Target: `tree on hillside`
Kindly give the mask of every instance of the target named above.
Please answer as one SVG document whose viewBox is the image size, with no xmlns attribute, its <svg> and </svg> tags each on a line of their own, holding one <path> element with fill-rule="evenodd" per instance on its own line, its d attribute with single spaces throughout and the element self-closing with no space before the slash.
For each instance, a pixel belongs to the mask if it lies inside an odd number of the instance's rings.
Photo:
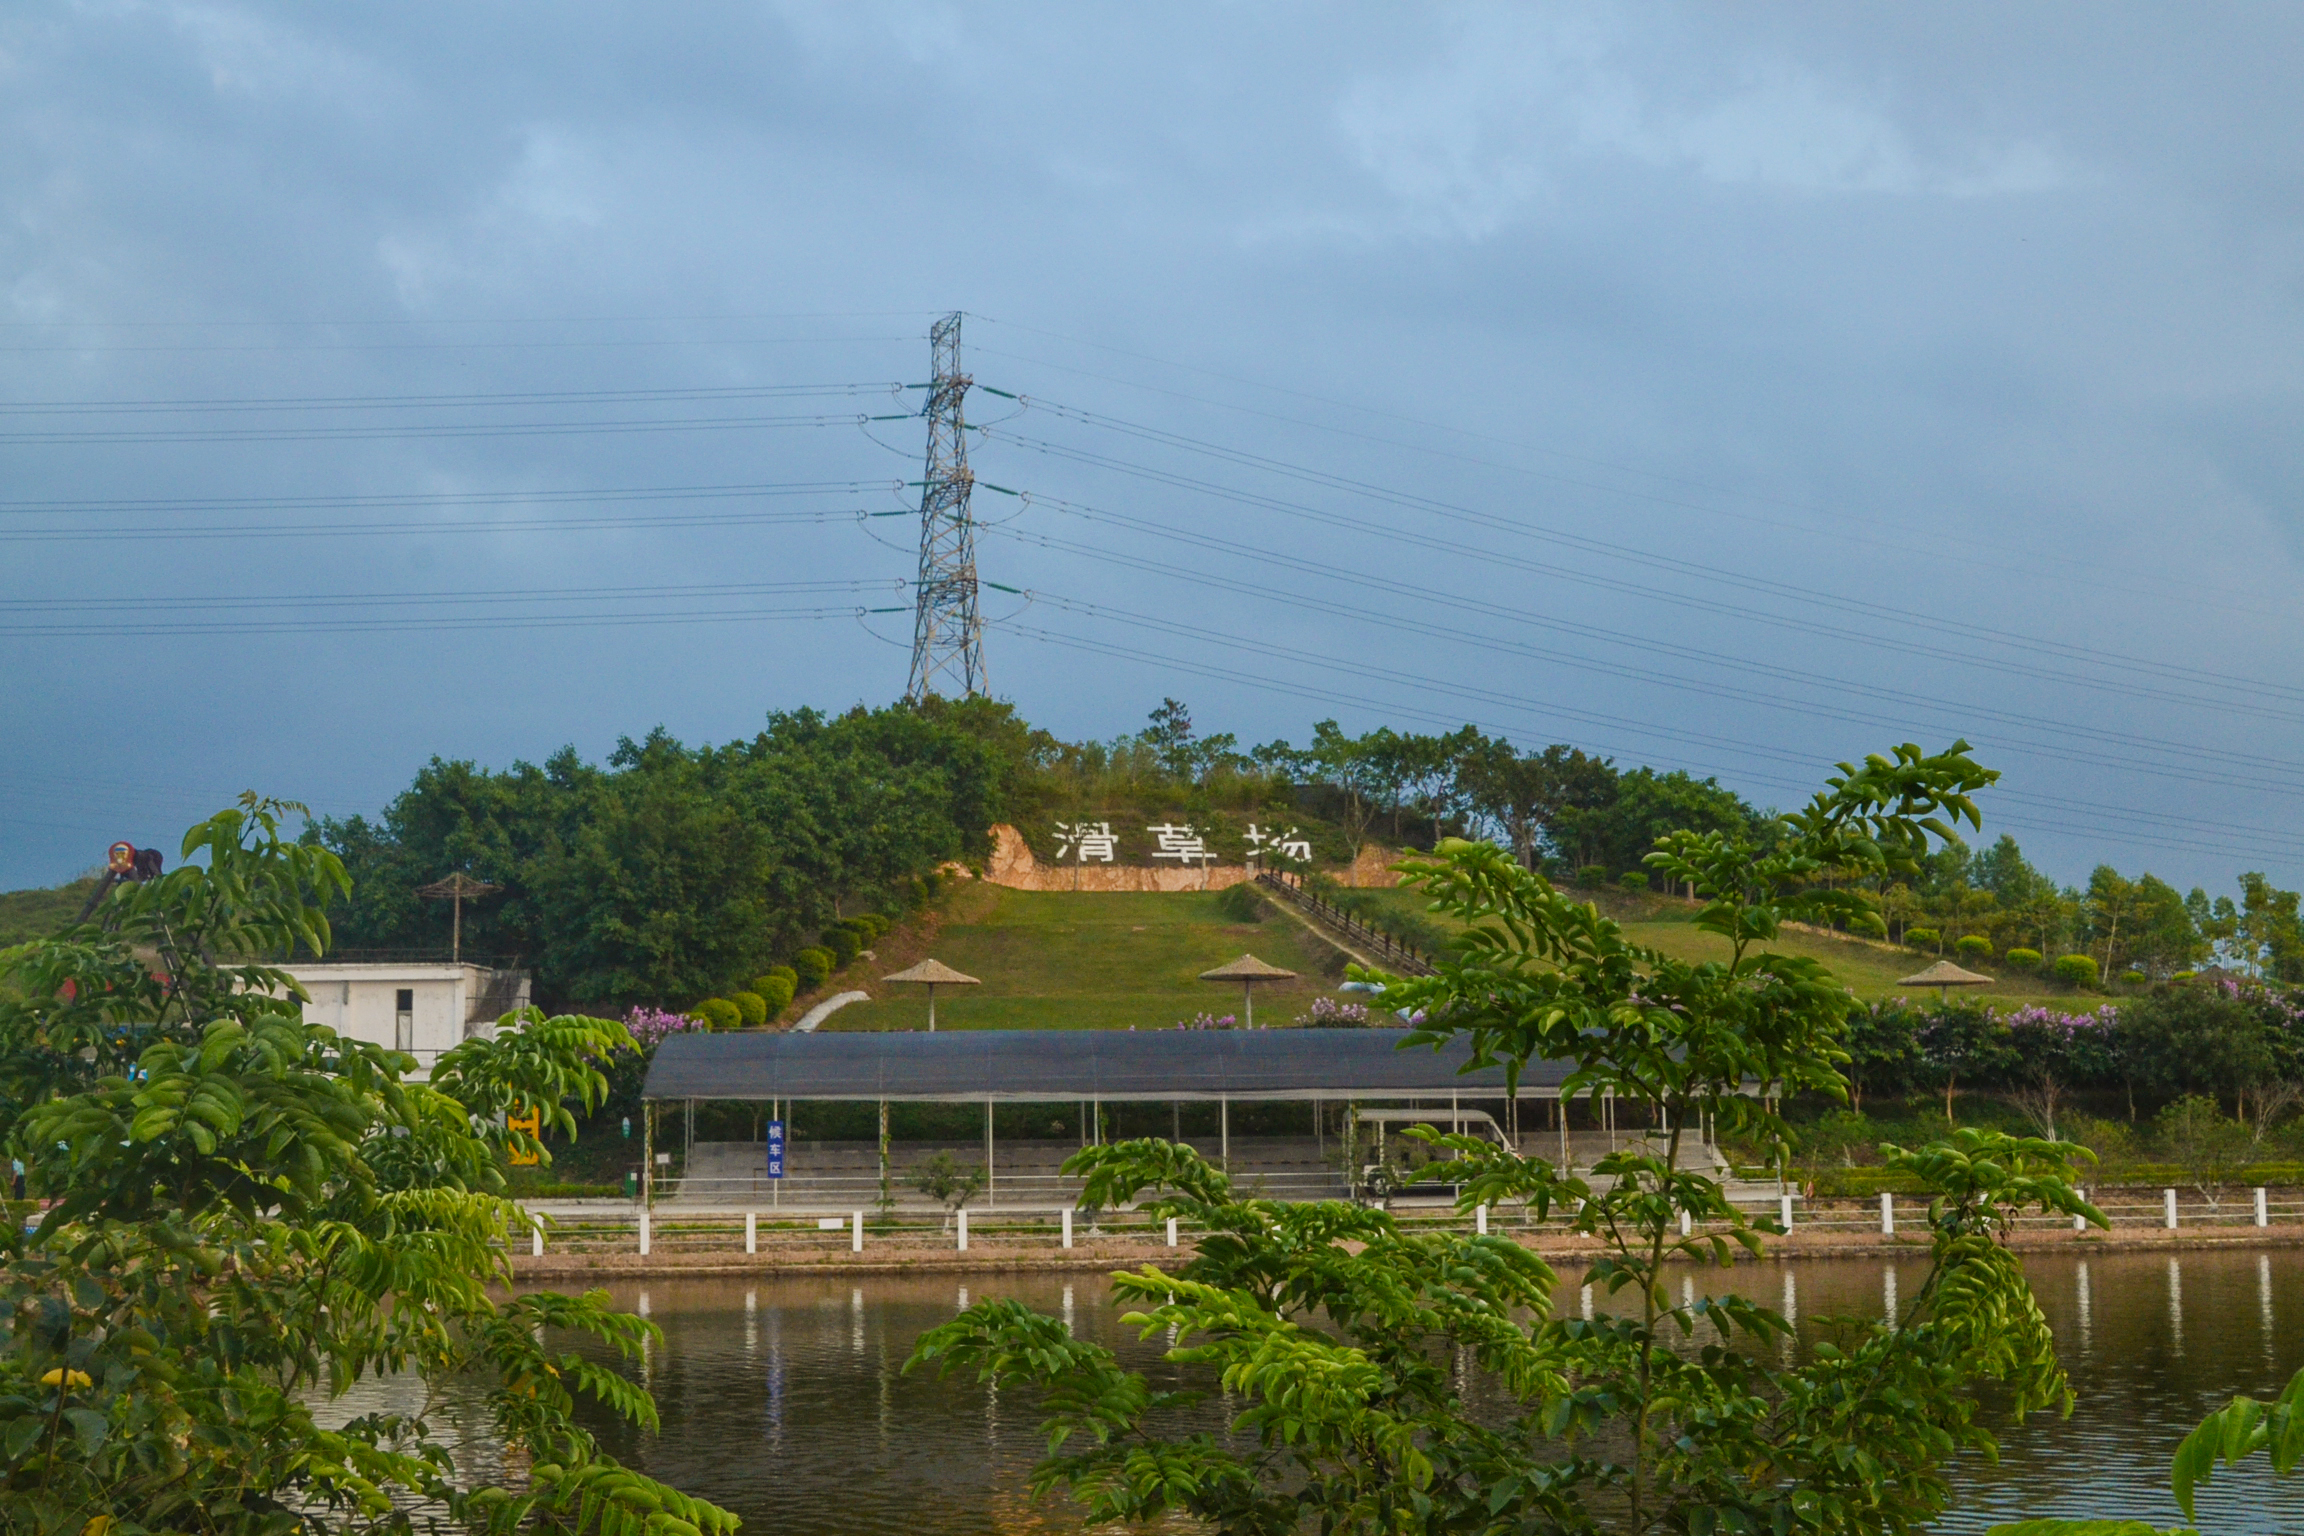
<svg viewBox="0 0 2304 1536">
<path fill-rule="evenodd" d="M 1666 1149 L 1613 1152 L 1586 1178 L 1473 1137 L 1423 1137 L 1455 1155 L 1461 1210 L 1525 1201 L 1539 1220 L 1555 1213 L 1599 1250 L 1583 1279 L 1610 1304 L 1595 1322 L 1556 1302 L 1553 1270 L 1515 1238 L 1402 1227 L 1389 1213 L 1346 1202 L 1281 1204 L 1244 1195 L 1189 1148 L 1148 1140 L 1087 1148 L 1068 1162 L 1092 1203 L 1187 1219 L 1207 1236 L 1177 1271 L 1148 1266 L 1112 1278 L 1145 1338 L 1169 1331 L 1160 1383 L 1014 1300 L 983 1300 L 923 1337 L 912 1359 L 1042 1395 L 1049 1450 L 1033 1486 L 1073 1494 L 1091 1526 L 1184 1524 L 1246 1536 L 1418 1532 L 1903 1533 L 1932 1520 L 1947 1502 L 1946 1464 L 1994 1444 L 1978 1418 L 1978 1388 L 1991 1382 L 1997 1413 L 2069 1406 L 2051 1335 L 2004 1236 L 2026 1208 L 2104 1221 L 2066 1182 L 2068 1146 L 1971 1130 L 1921 1151 L 1884 1148 L 1891 1169 L 1931 1190 L 1931 1271 L 1897 1318 L 1845 1325 L 1831 1346 L 1792 1366 L 1786 1318 L 1733 1293 L 1675 1305 L 1672 1273 L 1760 1247 L 1755 1225 L 1704 1168 L 1680 1165 L 1684 1129 L 1716 1116 L 1724 1132 L 1782 1150 L 1789 1128 L 1773 1113 L 1774 1093 L 1835 1092 L 1847 993 L 1818 962 L 1772 949 L 1784 921 L 1832 922 L 1868 908 L 1852 882 L 1909 870 L 1934 825 L 1976 815 L 1969 793 L 1992 779 L 1958 748 L 1931 758 L 1910 747 L 1846 771 L 1764 847 L 1746 832 L 1671 833 L 1648 867 L 1699 892 L 1702 928 L 1723 940 L 1728 958 L 1694 965 L 1630 943 L 1619 928 L 1490 844 L 1448 840 L 1410 876 L 1467 930 L 1437 977 L 1386 981 L 1383 1006 L 1413 1008 L 1432 1021 L 1411 1043 L 1467 1042 L 1473 1063 L 1517 1072 L 1536 1059 L 1572 1062 L 1569 1093 L 1663 1105 L 1673 1128 Z M 1204 1418 L 1219 1386 L 1229 1422 L 1212 1434 Z M 1471 1366 L 1485 1376 L 1478 1399 L 1463 1388 Z"/>
<path fill-rule="evenodd" d="M 2277 890 L 2261 872 L 2250 872 L 2239 876 L 2244 899 L 2237 909 L 2229 898 L 2218 898 L 2214 908 L 2215 949 L 2220 956 L 2249 975 L 2288 981 L 2304 980 L 2304 919 L 2299 919 L 2299 892 Z"/>
<path fill-rule="evenodd" d="M 1457 769 L 1467 803 L 1494 829 L 1524 867 L 1535 868 L 1548 841 L 1552 841 L 1565 813 L 1597 809 L 1613 800 L 1617 777 L 1611 763 L 1558 743 L 1538 753 L 1520 754 L 1503 737 L 1470 741 Z"/>
<path fill-rule="evenodd" d="M 1342 809 L 1343 830 L 1354 858 L 1365 843 L 1368 829 L 1381 809 L 1385 773 L 1370 750 L 1370 737 L 1347 737 L 1334 719 L 1316 722 L 1312 746 L 1304 756 L 1314 781 L 1336 792 Z"/>
<path fill-rule="evenodd" d="M 308 1530 L 409 1530 L 412 1510 L 444 1527 L 502 1536 L 527 1529 L 690 1536 L 733 1531 L 736 1517 L 614 1462 L 579 1419 L 579 1403 L 645 1430 L 657 1426 L 653 1400 L 606 1361 L 566 1345 L 571 1335 L 628 1360 L 661 1335 L 648 1321 L 614 1310 L 606 1294 L 513 1293 L 507 1253 L 530 1219 L 504 1195 L 506 1152 L 550 1155 L 508 1122 L 526 1111 L 563 1136 L 601 1099 L 599 1059 L 633 1043 L 619 1024 L 526 1012 L 440 1056 L 426 1084 L 406 1081 L 415 1060 L 305 1023 L 294 981 L 271 962 L 297 949 L 326 952 L 328 901 L 344 890 L 344 867 L 327 849 L 282 840 L 278 823 L 298 808 L 249 797 L 186 835 L 181 868 L 110 894 L 87 926 L 0 954 L 0 1074 L 8 1085 L 4 1135 L 48 1208 L 32 1234 L 11 1221 L 0 1243 L 0 1288 L 9 1321 L 0 1343 L 0 1508 L 8 1530 L 42 1536 L 179 1531 L 264 1536 Z M 444 1423 L 389 1410 L 348 1418 L 331 1400 L 360 1382 L 414 1377 L 425 1401 L 455 1390 L 483 1419 L 470 1427 L 519 1475 L 492 1479 L 485 1464 L 457 1465 Z"/>
<path fill-rule="evenodd" d="M 415 887 L 458 869 L 502 886 L 502 893 L 467 914 L 467 952 L 519 956 L 536 969 L 539 997 L 606 1004 L 683 1003 L 740 983 L 812 936 L 847 898 L 879 899 L 943 862 L 982 853 L 987 831 L 1054 755 L 1047 738 L 1021 726 L 1008 706 L 978 701 L 936 701 L 827 718 L 812 711 L 773 715 L 752 740 L 691 749 L 660 730 L 619 744 L 604 766 L 585 765 L 567 748 L 539 767 L 521 762 L 499 773 L 435 760 L 374 824 L 363 818 L 322 822 L 312 836 L 343 859 L 355 883 L 334 917 L 349 947 L 445 948 L 447 913 L 413 895 Z"/>
<path fill-rule="evenodd" d="M 1749 836 L 1765 830 L 1755 810 L 1713 778 L 1697 779 L 1680 769 L 1663 773 L 1644 767 L 1614 777 L 1613 792 L 1603 803 L 1561 807 L 1547 828 L 1547 842 L 1571 868 L 1597 864 L 1617 873 L 1636 869 L 1659 838 L 1671 832 Z"/>
</svg>

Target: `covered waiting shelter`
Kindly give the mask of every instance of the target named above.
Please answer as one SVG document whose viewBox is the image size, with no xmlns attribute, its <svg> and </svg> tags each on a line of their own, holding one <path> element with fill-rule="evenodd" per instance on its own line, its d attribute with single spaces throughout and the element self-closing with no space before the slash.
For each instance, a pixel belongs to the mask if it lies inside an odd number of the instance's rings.
<svg viewBox="0 0 2304 1536">
<path fill-rule="evenodd" d="M 991 1165 L 993 1106 L 1003 1103 L 1216 1102 L 1224 1155 L 1228 1158 L 1230 1101 L 1479 1100 L 1558 1100 L 1569 1062 L 1529 1062 L 1511 1092 L 1500 1066 L 1465 1072 L 1470 1053 L 1465 1041 L 1402 1050 L 1404 1031 L 1382 1028 L 1295 1029 L 1276 1030 L 1100 1030 L 676 1034 L 661 1042 L 646 1077 L 642 1097 L 652 1101 L 730 1100 L 764 1102 L 854 1101 L 984 1103 L 988 1169 Z M 1566 1116 L 1557 1116 L 1566 1153 Z"/>
</svg>

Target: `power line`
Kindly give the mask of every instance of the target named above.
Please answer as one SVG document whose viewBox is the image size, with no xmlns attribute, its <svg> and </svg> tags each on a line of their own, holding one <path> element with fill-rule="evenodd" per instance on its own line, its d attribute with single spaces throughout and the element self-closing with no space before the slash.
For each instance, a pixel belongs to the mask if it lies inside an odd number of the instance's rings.
<svg viewBox="0 0 2304 1536">
<path fill-rule="evenodd" d="M 1267 457 L 1071 407 L 1039 402 L 1041 407 L 1105 429 L 1216 458 L 1237 465 L 1494 530 L 1649 567 L 1709 584 L 1724 585 L 1855 614 L 1872 624 L 1883 618 L 1902 624 L 2078 660 L 2151 672 L 2175 680 L 2304 700 L 2304 689 L 1992 628 L 1718 568 Z M 1315 509 L 1047 441 L 987 428 L 985 434 L 1060 457 L 1292 513 L 1310 513 Z M 1756 610 L 1737 608 L 1739 614 L 1766 623 L 1793 622 Z M 1873 643 L 1874 632 L 1833 630 L 1836 637 Z M 1675 595 L 1661 589 L 1637 588 L 1645 594 L 1673 601 Z"/>
<path fill-rule="evenodd" d="M 1428 704 L 1372 700 L 1365 690 L 1349 692 L 1283 680 L 1233 667 L 1153 652 L 1135 640 L 1121 646 L 1010 620 L 997 626 L 1006 631 L 1051 644 L 1134 663 L 1151 663 L 1191 675 L 1240 684 L 1331 705 L 1379 712 L 1390 718 L 1417 720 L 1444 730 L 1465 722 L 1463 715 L 1433 710 Z M 2245 845 L 2215 844 L 2145 832 L 2122 834 L 2107 829 L 2118 824 L 2113 816 L 2081 828 L 1994 815 L 1993 822 L 2020 830 L 2085 833 L 2104 840 L 2249 859 L 2267 850 L 2254 836 Z M 1577 709 L 1502 696 L 1495 700 L 1509 707 L 1631 728 L 1635 733 L 1726 746 L 1794 764 L 1813 766 L 1812 760 L 1793 753 L 1660 728 Z M 1465 694 L 1449 681 L 1343 666 L 1364 676 L 1393 676 L 1427 699 L 1432 692 Z M 1821 779 L 1791 780 L 1745 768 L 1732 775 L 1746 781 L 1810 793 Z M 1231 649 L 1271 650 L 1237 636 L 1177 631 L 1189 638 L 1207 639 Z M 1586 745 L 1615 755 L 1645 756 L 1587 738 Z M 1481 729 L 1502 735 L 1505 728 L 1494 721 L 1474 720 Z M 1687 766 L 1716 775 L 1729 770 L 1698 763 Z M 1143 615 L 1126 615 L 1131 626 L 1143 622 Z M 1315 658 L 1335 669 L 1333 658 Z"/>
<path fill-rule="evenodd" d="M 197 398 L 134 400 L 0 401 L 0 416 L 159 413 L 189 414 L 321 410 L 456 408 L 510 405 L 574 405 L 851 396 L 902 392 L 907 386 L 897 382 L 816 385 L 715 386 L 416 395 Z"/>
<path fill-rule="evenodd" d="M 1769 506 L 1819 515 L 1831 521 L 1807 523 L 1762 517 L 1724 507 L 1488 460 L 1162 387 L 993 348 L 978 348 L 986 353 L 1218 409 L 1606 493 L 1668 507 L 1865 544 L 1938 561 L 1951 560 L 1985 569 L 1998 569 L 2001 563 L 1965 556 L 1941 548 L 1904 544 L 1851 530 L 1848 521 L 1831 508 L 1765 495 L 1546 445 L 1508 438 L 1466 427 L 1309 392 L 995 318 L 993 324 L 1365 416 Z M 2060 547 L 2052 551 L 2033 551 L 2044 564 L 2037 576 L 2065 580 L 2065 568 L 2087 569 L 2217 594 L 2220 601 L 2239 596 L 2262 600 L 2263 592 L 2167 578 L 2091 560 Z M 2285 617 L 2288 609 L 2258 608 L 2250 610 Z"/>
<path fill-rule="evenodd" d="M 41 512 L 104 512 L 304 510 L 618 502 L 624 501 L 703 500 L 827 493 L 853 494 L 883 488 L 900 497 L 908 488 L 902 480 L 833 480 L 829 481 L 745 482 L 719 484 L 453 492 L 371 493 L 329 495 L 67 499 L 0 502 L 0 516 Z"/>
<path fill-rule="evenodd" d="M 485 424 L 457 423 L 386 426 L 335 426 L 0 433 L 0 445 L 52 446 L 441 439 L 616 435 L 686 431 L 752 430 L 861 425 L 876 418 L 860 413 L 779 416 L 705 417 Z"/>
<path fill-rule="evenodd" d="M 179 524 L 97 529 L 79 528 L 0 529 L 0 542 L 115 542 L 128 541 L 314 538 L 556 531 L 610 531 L 635 528 L 684 529 L 823 523 L 882 515 L 862 506 L 803 512 L 692 512 L 574 517 L 515 518 L 353 523 L 286 523 L 196 526 Z"/>
</svg>

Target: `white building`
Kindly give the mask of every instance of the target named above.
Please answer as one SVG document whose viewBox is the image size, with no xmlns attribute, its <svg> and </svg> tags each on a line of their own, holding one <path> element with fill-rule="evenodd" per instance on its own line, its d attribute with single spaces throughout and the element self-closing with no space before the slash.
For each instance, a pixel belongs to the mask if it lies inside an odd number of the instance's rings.
<svg viewBox="0 0 2304 1536">
<path fill-rule="evenodd" d="M 345 1036 L 409 1053 L 419 1061 L 418 1077 L 427 1075 L 440 1054 L 472 1036 L 491 1034 L 499 1016 L 530 1003 L 531 980 L 527 972 L 448 962 L 318 962 L 285 966 L 311 998 L 304 1010 L 306 1021 L 330 1027 Z"/>
</svg>

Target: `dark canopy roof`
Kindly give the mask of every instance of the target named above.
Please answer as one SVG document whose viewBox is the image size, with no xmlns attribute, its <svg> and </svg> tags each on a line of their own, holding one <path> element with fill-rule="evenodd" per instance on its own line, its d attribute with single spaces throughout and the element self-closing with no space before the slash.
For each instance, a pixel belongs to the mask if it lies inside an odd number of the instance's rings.
<svg viewBox="0 0 2304 1536">
<path fill-rule="evenodd" d="M 1459 1075 L 1469 1052 L 1463 1043 L 1399 1050 L 1405 1031 L 1377 1029 L 1003 1031 L 675 1034 L 661 1042 L 642 1091 L 647 1099 L 1010 1101 L 1266 1099 L 1472 1095 L 1501 1098 L 1505 1079 L 1500 1067 Z M 1521 1097 L 1554 1098 L 1568 1064 L 1538 1061 L 1521 1075 Z"/>
</svg>

